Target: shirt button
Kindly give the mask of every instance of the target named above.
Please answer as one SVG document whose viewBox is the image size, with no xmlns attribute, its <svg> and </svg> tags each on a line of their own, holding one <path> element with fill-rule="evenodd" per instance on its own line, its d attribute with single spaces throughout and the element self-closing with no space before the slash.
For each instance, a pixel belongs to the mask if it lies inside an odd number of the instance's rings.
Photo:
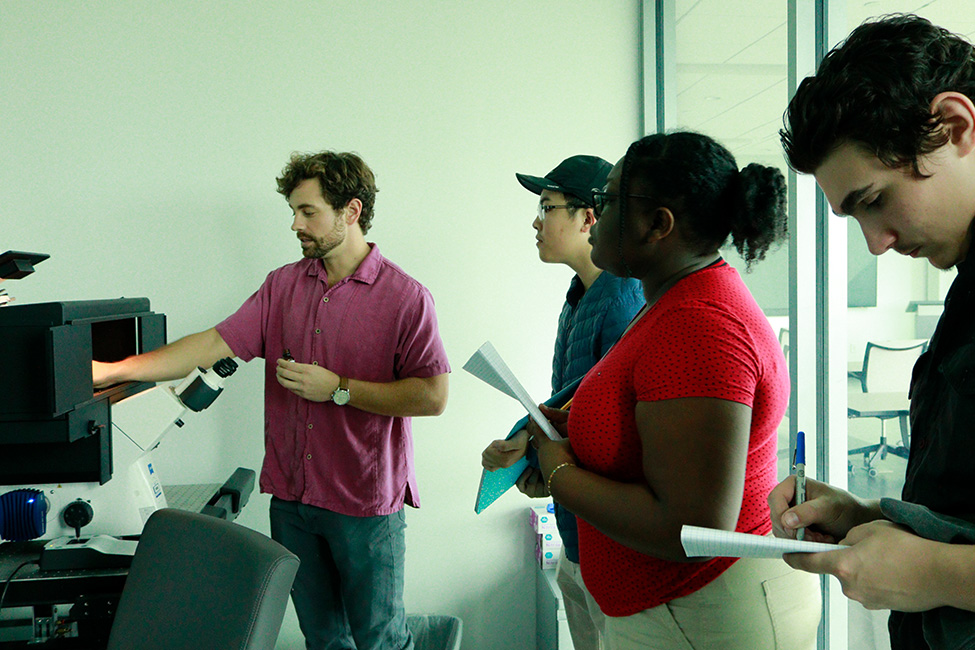
<svg viewBox="0 0 975 650">
<path fill-rule="evenodd" d="M 317 366 L 318 364 L 317 365 L 317 360 L 315 360 L 312 362 L 312 366 L 313 365 Z"/>
<path fill-rule="evenodd" d="M 311 454 L 307 454 L 306 457 L 306 459 L 311 460 L 312 456 Z"/>
<path fill-rule="evenodd" d="M 323 302 L 326 303 L 330 300 L 329 299 L 326 295 L 326 297 L 323 297 Z"/>
<path fill-rule="evenodd" d="M 309 423 L 307 426 L 308 429 L 312 429 L 313 428 L 313 424 Z"/>
<path fill-rule="evenodd" d="M 322 331 L 318 328 L 316 328 L 315 331 L 316 334 L 320 334 L 321 332 Z"/>
</svg>

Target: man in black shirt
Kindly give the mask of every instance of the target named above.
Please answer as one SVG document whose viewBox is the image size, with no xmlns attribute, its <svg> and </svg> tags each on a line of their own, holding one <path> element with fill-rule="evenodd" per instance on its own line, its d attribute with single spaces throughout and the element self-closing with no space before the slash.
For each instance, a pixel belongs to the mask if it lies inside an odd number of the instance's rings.
<svg viewBox="0 0 975 650">
<path fill-rule="evenodd" d="M 969 259 L 975 212 L 975 49 L 969 42 L 913 15 L 896 15 L 863 25 L 824 59 L 815 76 L 805 79 L 790 103 L 782 139 L 790 163 L 797 171 L 814 174 L 834 212 L 857 219 L 872 253 L 879 255 L 891 249 L 912 257 L 923 257 L 940 270 L 958 267 L 958 275 L 946 297 L 945 310 L 928 349 L 915 366 L 911 386 L 911 448 L 902 500 L 867 501 L 822 483 L 807 481 L 807 502 L 792 508 L 795 484 L 791 477 L 775 488 L 768 498 L 776 535 L 794 538 L 796 529 L 804 526 L 811 541 L 838 541 L 851 547 L 835 552 L 787 555 L 790 566 L 839 578 L 845 594 L 872 609 L 889 608 L 892 648 L 975 648 L 975 310 L 975 260 Z"/>
</svg>

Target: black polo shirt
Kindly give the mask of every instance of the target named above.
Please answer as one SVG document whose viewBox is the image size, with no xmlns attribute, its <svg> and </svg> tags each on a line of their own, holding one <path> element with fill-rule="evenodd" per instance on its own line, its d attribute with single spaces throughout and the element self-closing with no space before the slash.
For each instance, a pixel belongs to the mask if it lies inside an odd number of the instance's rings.
<svg viewBox="0 0 975 650">
<path fill-rule="evenodd" d="M 958 274 L 945 300 L 945 308 L 927 352 L 919 359 L 914 369 L 911 386 L 911 439 L 905 486 L 901 495 L 904 501 L 923 505 L 940 514 L 970 522 L 975 530 L 975 259 L 958 265 Z M 893 611 L 889 622 L 892 649 L 897 650 L 975 648 L 975 614 L 951 608 L 940 608 L 928 612 L 907 614 Z"/>
</svg>

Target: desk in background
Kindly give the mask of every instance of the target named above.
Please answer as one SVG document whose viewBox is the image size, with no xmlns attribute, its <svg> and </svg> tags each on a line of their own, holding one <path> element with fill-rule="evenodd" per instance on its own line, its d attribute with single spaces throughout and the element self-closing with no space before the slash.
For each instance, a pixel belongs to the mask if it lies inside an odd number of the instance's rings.
<svg viewBox="0 0 975 650">
<path fill-rule="evenodd" d="M 128 572 L 128 568 L 74 570 L 68 571 L 41 571 L 37 563 L 46 540 L 36 540 L 24 542 L 6 542 L 0 545 L 0 584 L 4 584 L 17 571 L 10 582 L 0 615 L 0 649 L 34 647 L 98 649 L 105 647 L 115 612 Z M 24 562 L 31 562 L 18 570 Z"/>
<path fill-rule="evenodd" d="M 873 393 L 861 393 L 849 392 L 848 397 L 848 417 L 876 417 L 888 419 L 905 417 L 909 415 L 910 402 L 906 394 L 901 392 L 885 393 L 881 392 Z M 909 442 L 908 433 L 904 428 L 902 423 L 902 432 L 905 436 L 904 441 L 906 446 Z"/>
</svg>

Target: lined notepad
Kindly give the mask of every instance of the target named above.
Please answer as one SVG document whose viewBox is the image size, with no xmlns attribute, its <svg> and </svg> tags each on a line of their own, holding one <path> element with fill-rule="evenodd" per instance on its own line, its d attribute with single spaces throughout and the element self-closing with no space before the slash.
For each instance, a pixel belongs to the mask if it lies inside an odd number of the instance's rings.
<svg viewBox="0 0 975 650">
<path fill-rule="evenodd" d="M 462 368 L 495 388 L 516 399 L 523 405 L 532 417 L 550 439 L 557 441 L 563 439 L 544 416 L 521 384 L 511 371 L 490 342 L 485 342 L 471 357 Z"/>
<path fill-rule="evenodd" d="M 841 549 L 840 545 L 771 537 L 684 525 L 681 531 L 681 542 L 687 557 L 725 557 L 748 558 L 781 558 L 784 553 L 804 552 L 809 553 Z"/>
</svg>

